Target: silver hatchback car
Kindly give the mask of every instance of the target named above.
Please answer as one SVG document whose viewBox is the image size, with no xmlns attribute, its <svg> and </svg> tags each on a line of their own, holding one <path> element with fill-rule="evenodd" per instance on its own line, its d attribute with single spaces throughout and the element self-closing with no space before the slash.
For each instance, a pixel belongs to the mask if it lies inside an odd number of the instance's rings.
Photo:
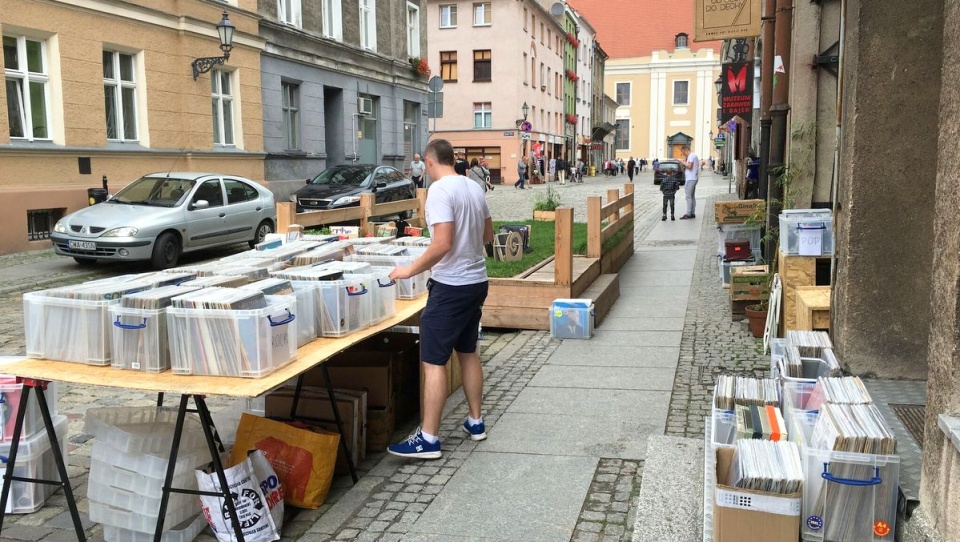
<svg viewBox="0 0 960 542">
<path fill-rule="evenodd" d="M 156 269 L 175 267 L 182 253 L 247 241 L 252 248 L 276 228 L 276 208 L 273 194 L 266 188 L 246 178 L 215 173 L 171 172 L 149 174 L 128 185 L 104 202 L 75 212 L 58 221 L 51 236 L 56 253 L 73 257 L 79 264 L 91 264 L 100 259 L 126 261 L 149 260 Z"/>
</svg>

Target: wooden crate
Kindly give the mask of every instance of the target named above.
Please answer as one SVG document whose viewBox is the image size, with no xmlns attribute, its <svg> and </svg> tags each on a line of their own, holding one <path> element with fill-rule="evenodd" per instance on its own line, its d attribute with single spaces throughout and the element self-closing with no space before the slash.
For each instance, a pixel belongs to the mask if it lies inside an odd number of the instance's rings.
<svg viewBox="0 0 960 542">
<path fill-rule="evenodd" d="M 804 286 L 796 288 L 796 329 L 809 331 L 818 330 L 830 331 L 831 286 Z"/>
<path fill-rule="evenodd" d="M 730 271 L 731 275 L 730 280 L 730 299 L 733 301 L 752 300 L 766 300 L 769 296 L 769 270 L 767 265 L 760 265 L 758 266 L 746 266 L 732 267 Z"/>
<path fill-rule="evenodd" d="M 829 256 L 825 257 L 786 255 L 781 250 L 778 254 L 777 272 L 780 276 L 783 287 L 781 305 L 783 311 L 780 320 L 779 336 L 784 336 L 787 330 L 797 330 L 797 296 L 796 289 L 800 287 L 817 286 L 816 275 L 817 260 L 829 259 Z"/>
</svg>

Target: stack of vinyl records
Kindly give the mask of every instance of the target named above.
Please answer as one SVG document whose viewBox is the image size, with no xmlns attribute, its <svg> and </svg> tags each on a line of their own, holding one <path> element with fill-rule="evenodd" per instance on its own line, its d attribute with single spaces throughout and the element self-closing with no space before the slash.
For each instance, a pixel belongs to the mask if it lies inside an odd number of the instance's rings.
<svg viewBox="0 0 960 542">
<path fill-rule="evenodd" d="M 431 238 L 427 237 L 418 237 L 408 236 L 391 240 L 390 243 L 396 245 L 410 247 L 425 247 L 430 245 Z"/>
<path fill-rule="evenodd" d="M 250 279 L 241 275 L 234 276 L 230 275 L 210 275 L 208 276 L 202 276 L 192 280 L 185 281 L 180 283 L 181 286 L 189 286 L 206 288 L 211 287 L 236 288 L 251 283 Z"/>
<path fill-rule="evenodd" d="M 111 306 L 112 326 L 112 359 L 111 363 L 112 367 L 153 372 L 160 372 L 170 369 L 170 362 L 165 309 L 170 306 L 172 298 L 189 293 L 198 289 L 194 287 L 176 286 L 164 286 L 158 288 L 123 296 L 119 305 Z"/>
<path fill-rule="evenodd" d="M 843 404 L 823 403 L 811 439 L 811 446 L 816 449 L 884 455 L 896 453 L 896 439 L 883 417 L 874 404 Z"/>
<path fill-rule="evenodd" d="M 804 331 L 792 330 L 786 332 L 786 340 L 788 346 L 796 346 L 799 350 L 802 357 L 818 358 L 822 357 L 823 349 L 833 349 L 832 342 L 829 337 L 828 333 L 820 331 Z"/>
<path fill-rule="evenodd" d="M 291 267 L 281 271 L 272 272 L 272 277 L 277 278 L 299 281 L 324 281 L 339 280 L 343 275 L 343 270 L 331 269 L 321 265 L 315 266 L 308 265 L 297 267 Z"/>
<path fill-rule="evenodd" d="M 405 256 L 409 254 L 407 248 L 403 246 L 388 244 L 377 244 L 373 245 L 363 246 L 357 248 L 357 254 L 390 256 Z"/>
<path fill-rule="evenodd" d="M 756 378 L 747 376 L 728 374 L 721 374 L 718 378 L 715 388 L 714 401 L 714 408 L 722 410 L 734 410 L 735 405 L 779 406 L 779 394 L 777 382 L 771 378 Z"/>
<path fill-rule="evenodd" d="M 348 255 L 354 254 L 355 250 L 353 246 L 344 241 L 336 241 L 334 242 L 321 244 L 310 250 L 302 252 L 294 256 L 289 262 L 292 267 L 306 266 L 333 261 L 341 261 Z"/>
<path fill-rule="evenodd" d="M 729 486 L 756 491 L 786 495 L 794 495 L 801 492 L 804 480 L 798 445 L 791 442 L 775 442 L 760 440 L 737 440 L 727 482 Z"/>
<path fill-rule="evenodd" d="M 303 346 L 320 335 L 320 317 L 317 305 L 318 288 L 316 284 L 309 283 L 305 285 L 298 283 L 297 287 L 293 286 L 293 281 L 286 279 L 272 277 L 241 287 L 245 289 L 252 289 L 260 291 L 266 295 L 277 296 L 281 295 L 294 296 L 296 303 L 295 314 L 297 314 L 297 347 Z"/>
<path fill-rule="evenodd" d="M 841 404 L 872 404 L 872 398 L 862 381 L 859 377 L 841 377 L 839 378 L 819 378 L 808 403 L 812 408 L 817 408 L 824 403 Z"/>
<path fill-rule="evenodd" d="M 813 379 L 826 376 L 837 377 L 842 375 L 842 370 L 838 361 L 831 348 L 817 348 L 788 345 L 785 351 L 785 355 L 782 360 L 782 368 L 783 376 L 798 379 Z M 820 352 L 815 356 L 806 356 L 801 352 Z"/>
<path fill-rule="evenodd" d="M 747 439 L 758 439 L 774 441 L 787 441 L 787 430 L 780 409 L 772 405 L 761 406 L 753 405 L 749 406 L 741 405 L 736 405 L 735 410 L 737 431 L 736 440 Z"/>
</svg>

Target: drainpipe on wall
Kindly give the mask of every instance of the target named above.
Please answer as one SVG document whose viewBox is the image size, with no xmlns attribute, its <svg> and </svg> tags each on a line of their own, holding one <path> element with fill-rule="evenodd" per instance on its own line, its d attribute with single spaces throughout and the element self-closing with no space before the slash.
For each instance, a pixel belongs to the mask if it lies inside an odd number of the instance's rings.
<svg viewBox="0 0 960 542">
<path fill-rule="evenodd" d="M 781 175 L 785 166 L 789 131 L 788 116 L 790 110 L 789 101 L 789 88 L 791 49 L 793 0 L 776 0 L 775 40 L 776 44 L 775 54 L 780 58 L 783 65 L 783 73 L 778 73 L 776 83 L 773 90 L 773 103 L 770 109 L 771 121 L 770 148 L 768 168 L 776 168 Z M 783 206 L 784 191 L 782 185 L 774 178 L 770 179 L 768 171 L 767 231 L 778 228 L 778 218 Z"/>
<path fill-rule="evenodd" d="M 773 86 L 774 62 L 775 16 L 776 0 L 764 0 L 762 19 L 763 28 L 762 33 L 761 86 L 760 100 L 761 124 L 759 159 L 759 195 L 761 199 L 767 200 L 769 179 L 768 175 L 770 154 L 771 109 Z M 772 252 L 774 243 L 767 241 L 764 248 L 764 259 L 770 263 L 776 255 Z"/>
<path fill-rule="evenodd" d="M 839 59 L 837 75 L 836 126 L 836 145 L 834 156 L 833 174 L 831 180 L 831 197 L 834 219 L 834 224 L 838 224 L 836 217 L 839 209 L 838 200 L 838 191 L 839 173 L 841 165 L 841 157 L 840 153 L 842 136 L 842 105 L 843 91 L 844 41 L 847 0 L 841 0 L 840 16 L 839 47 L 838 55 Z M 836 284 L 836 260 L 838 251 L 835 247 L 831 255 L 830 284 Z M 832 229 L 832 246 L 837 247 L 836 238 L 837 226 Z"/>
</svg>

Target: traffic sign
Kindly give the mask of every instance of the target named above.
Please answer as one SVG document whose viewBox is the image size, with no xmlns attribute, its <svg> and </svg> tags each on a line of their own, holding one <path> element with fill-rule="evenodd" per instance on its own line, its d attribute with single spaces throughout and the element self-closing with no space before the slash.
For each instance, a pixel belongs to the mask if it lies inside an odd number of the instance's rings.
<svg viewBox="0 0 960 542">
<path fill-rule="evenodd" d="M 528 133 L 521 133 L 521 139 L 524 140 L 531 140 L 532 138 L 532 134 Z"/>
<path fill-rule="evenodd" d="M 440 76 L 434 75 L 429 79 L 428 84 L 428 88 L 434 92 L 438 92 L 443 89 L 444 83 Z"/>
<path fill-rule="evenodd" d="M 520 129 L 524 132 L 531 132 L 532 130 L 532 125 L 529 121 L 524 121 L 521 125 Z"/>
</svg>

